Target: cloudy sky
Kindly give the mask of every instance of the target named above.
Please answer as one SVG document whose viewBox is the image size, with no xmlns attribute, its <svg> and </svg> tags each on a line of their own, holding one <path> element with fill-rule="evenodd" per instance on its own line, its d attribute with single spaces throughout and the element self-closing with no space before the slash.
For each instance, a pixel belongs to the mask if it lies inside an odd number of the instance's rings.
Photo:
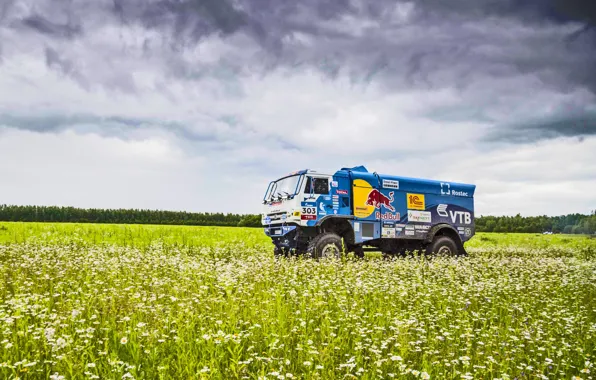
<svg viewBox="0 0 596 380">
<path fill-rule="evenodd" d="M 596 12 L 592 0 L 449 0 L 390 1 L 338 0 L 1 0 L 0 11 L 0 203 L 115 208 L 141 208 L 198 211 L 257 212 L 268 181 L 293 170 L 364 165 L 372 171 L 477 184 L 476 215 L 588 213 L 596 208 Z"/>
</svg>

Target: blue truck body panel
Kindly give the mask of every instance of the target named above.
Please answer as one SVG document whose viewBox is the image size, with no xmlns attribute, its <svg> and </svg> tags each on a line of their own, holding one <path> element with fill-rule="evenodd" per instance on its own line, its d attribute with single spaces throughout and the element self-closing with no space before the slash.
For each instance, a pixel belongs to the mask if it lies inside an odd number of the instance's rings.
<svg viewBox="0 0 596 380">
<path fill-rule="evenodd" d="M 358 167 L 353 170 L 344 168 L 334 174 L 334 178 L 348 176 L 352 183 L 351 190 L 354 218 L 352 222 L 357 242 L 381 238 L 419 239 L 424 237 L 431 227 L 438 224 L 449 224 L 457 230 L 463 242 L 472 237 L 474 233 L 474 205 L 473 198 L 476 186 L 469 184 L 373 173 L 368 172 L 364 167 Z"/>
<path fill-rule="evenodd" d="M 339 216 L 348 218 L 353 228 L 356 243 L 364 243 L 369 240 L 382 239 L 424 239 L 432 227 L 438 224 L 446 224 L 455 229 L 464 243 L 474 235 L 474 194 L 477 186 L 471 184 L 416 178 L 370 172 L 363 166 L 350 168 L 343 168 L 327 176 L 303 170 L 290 174 L 308 177 L 324 177 L 328 179 L 328 187 L 319 187 L 318 193 L 314 191 L 314 185 L 309 188 L 307 180 L 300 180 L 295 196 L 300 197 L 301 221 L 303 227 L 314 227 L 330 216 Z M 265 231 L 268 236 L 284 236 L 295 231 L 295 226 L 276 226 L 270 219 Z"/>
</svg>

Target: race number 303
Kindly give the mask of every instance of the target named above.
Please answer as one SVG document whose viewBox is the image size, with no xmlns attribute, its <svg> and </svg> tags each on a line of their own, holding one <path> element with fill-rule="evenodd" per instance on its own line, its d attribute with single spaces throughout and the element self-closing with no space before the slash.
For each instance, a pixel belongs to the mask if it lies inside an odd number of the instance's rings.
<svg viewBox="0 0 596 380">
<path fill-rule="evenodd" d="M 316 219 L 317 212 L 317 208 L 315 207 L 302 207 L 302 219 Z"/>
</svg>

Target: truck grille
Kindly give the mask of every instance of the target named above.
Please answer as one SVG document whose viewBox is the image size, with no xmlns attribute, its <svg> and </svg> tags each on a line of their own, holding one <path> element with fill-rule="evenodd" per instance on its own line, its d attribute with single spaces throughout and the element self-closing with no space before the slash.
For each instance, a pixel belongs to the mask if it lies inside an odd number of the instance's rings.
<svg viewBox="0 0 596 380">
<path fill-rule="evenodd" d="M 278 213 L 268 214 L 269 217 L 272 222 L 277 221 L 281 221 L 282 219 L 282 215 L 286 214 L 285 212 L 282 212 Z"/>
</svg>

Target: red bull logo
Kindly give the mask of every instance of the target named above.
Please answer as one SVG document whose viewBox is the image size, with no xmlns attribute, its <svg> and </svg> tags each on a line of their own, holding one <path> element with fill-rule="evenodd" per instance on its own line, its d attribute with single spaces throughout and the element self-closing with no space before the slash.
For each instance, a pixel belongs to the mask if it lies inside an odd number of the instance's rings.
<svg viewBox="0 0 596 380">
<path fill-rule="evenodd" d="M 380 213 L 382 212 L 376 211 L 375 215 L 376 219 L 399 221 L 400 221 L 400 214 L 399 212 L 394 214 L 390 213 L 386 213 L 382 214 Z"/>
<path fill-rule="evenodd" d="M 379 210 L 384 205 L 389 211 L 395 212 L 395 208 L 391 204 L 394 200 L 394 192 L 389 192 L 389 198 L 376 189 L 372 189 L 367 197 L 366 206 L 373 206 Z"/>
</svg>

